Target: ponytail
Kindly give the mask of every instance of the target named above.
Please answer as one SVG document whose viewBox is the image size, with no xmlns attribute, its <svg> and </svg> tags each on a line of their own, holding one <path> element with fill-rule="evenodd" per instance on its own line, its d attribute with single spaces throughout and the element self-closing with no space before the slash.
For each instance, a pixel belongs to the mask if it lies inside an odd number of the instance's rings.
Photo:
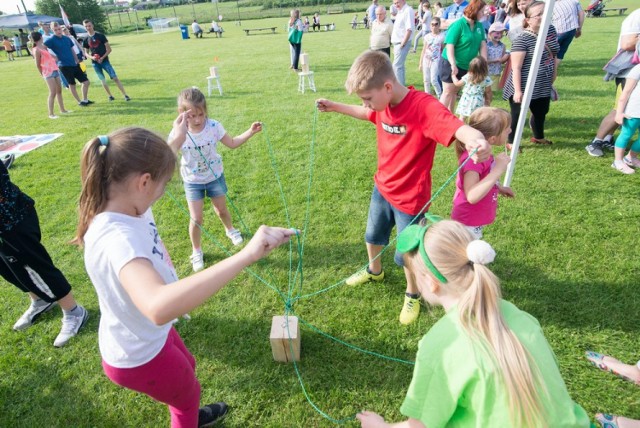
<svg viewBox="0 0 640 428">
<path fill-rule="evenodd" d="M 153 181 L 171 177 L 176 167 L 176 156 L 163 138 L 156 134 L 143 128 L 131 127 L 120 129 L 107 136 L 101 136 L 94 138 L 86 143 L 82 153 L 81 164 L 81 176 L 83 185 L 79 201 L 79 218 L 76 236 L 72 242 L 78 245 L 82 245 L 86 232 L 93 218 L 104 210 L 110 198 L 113 184 L 122 183 L 132 175 L 149 173 Z"/>
<path fill-rule="evenodd" d="M 434 224 L 427 229 L 424 239 L 424 246 L 430 260 L 447 281 L 439 284 L 447 294 L 460 296 L 458 303 L 461 324 L 469 336 L 479 344 L 493 362 L 500 373 L 510 399 L 508 403 L 512 426 L 535 427 L 547 427 L 543 398 L 548 397 L 540 372 L 534 360 L 505 322 L 500 308 L 501 302 L 501 294 L 499 280 L 485 265 L 493 261 L 495 253 L 489 244 L 483 241 L 473 241 L 470 232 L 457 221 L 444 220 Z M 437 281 L 436 277 L 425 267 L 423 271 Z M 413 263 L 420 266 L 425 264 Z M 412 254 L 407 257 L 416 257 Z"/>
</svg>

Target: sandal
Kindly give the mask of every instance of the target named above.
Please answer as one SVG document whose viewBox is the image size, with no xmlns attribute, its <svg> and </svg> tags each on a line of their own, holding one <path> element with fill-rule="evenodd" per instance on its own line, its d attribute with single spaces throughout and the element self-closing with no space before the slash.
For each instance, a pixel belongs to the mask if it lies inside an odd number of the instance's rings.
<svg viewBox="0 0 640 428">
<path fill-rule="evenodd" d="M 532 143 L 540 145 L 552 145 L 553 143 L 553 142 L 549 140 L 544 138 L 540 139 L 537 139 L 533 137 L 531 137 L 530 140 Z"/>
<path fill-rule="evenodd" d="M 609 414 L 599 413 L 595 415 L 596 422 L 597 421 L 602 427 L 603 428 L 618 428 L 617 420 L 617 416 L 611 415 Z"/>
<path fill-rule="evenodd" d="M 621 374 L 607 366 L 604 360 L 605 355 L 591 351 L 586 351 L 585 356 L 590 363 L 597 368 L 603 371 L 611 373 L 620 378 L 626 381 L 636 384 L 636 381 L 626 376 Z"/>
</svg>

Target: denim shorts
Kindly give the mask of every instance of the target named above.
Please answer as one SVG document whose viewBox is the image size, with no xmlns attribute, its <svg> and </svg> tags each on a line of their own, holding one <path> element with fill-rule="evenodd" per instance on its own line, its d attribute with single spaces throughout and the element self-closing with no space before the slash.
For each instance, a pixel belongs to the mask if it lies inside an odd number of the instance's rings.
<svg viewBox="0 0 640 428">
<path fill-rule="evenodd" d="M 212 198 L 226 195 L 227 191 L 227 186 L 223 173 L 220 177 L 213 181 L 205 184 L 201 184 L 184 182 L 184 187 L 187 201 L 197 201 L 202 200 L 206 197 Z"/>
<path fill-rule="evenodd" d="M 93 67 L 100 81 L 106 80 L 105 76 L 103 71 L 106 71 L 109 76 L 112 80 L 118 77 L 115 72 L 109 61 L 104 61 L 100 64 L 93 61 Z"/>
<path fill-rule="evenodd" d="M 45 79 L 52 79 L 57 78 L 61 75 L 60 74 L 58 70 L 54 70 L 52 73 L 45 77 Z"/>
<path fill-rule="evenodd" d="M 375 185 L 371 197 L 367 225 L 365 235 L 365 240 L 368 244 L 385 246 L 389 244 L 391 232 L 395 224 L 398 235 L 406 227 L 410 224 L 418 224 L 423 214 L 416 216 L 405 213 L 392 206 L 380 193 Z M 404 266 L 402 254 L 396 251 L 394 257 L 394 261 L 400 266 Z"/>
</svg>

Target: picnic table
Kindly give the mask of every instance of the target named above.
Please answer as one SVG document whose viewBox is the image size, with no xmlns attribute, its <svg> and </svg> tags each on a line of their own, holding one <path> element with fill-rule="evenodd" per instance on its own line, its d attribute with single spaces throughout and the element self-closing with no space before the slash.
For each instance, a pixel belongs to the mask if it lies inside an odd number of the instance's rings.
<svg viewBox="0 0 640 428">
<path fill-rule="evenodd" d="M 607 9 L 603 9 L 602 12 L 614 11 L 618 11 L 619 15 L 623 15 L 626 11 L 629 8 L 605 8 Z"/>
<path fill-rule="evenodd" d="M 367 29 L 368 29 L 368 24 L 363 22 L 351 22 L 352 29 L 358 29 L 356 28 L 361 27 Z"/>
<path fill-rule="evenodd" d="M 256 32 L 271 31 L 273 35 L 274 33 L 275 35 L 277 27 L 266 27 L 264 28 L 244 29 L 243 29 L 245 32 L 247 36 L 249 36 L 251 32 Z"/>
</svg>

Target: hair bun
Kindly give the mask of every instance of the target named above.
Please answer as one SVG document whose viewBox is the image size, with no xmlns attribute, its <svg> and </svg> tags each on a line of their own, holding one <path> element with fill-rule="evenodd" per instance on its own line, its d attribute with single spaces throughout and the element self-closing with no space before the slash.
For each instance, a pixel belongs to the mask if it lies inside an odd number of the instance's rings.
<svg viewBox="0 0 640 428">
<path fill-rule="evenodd" d="M 488 264 L 494 261 L 496 254 L 495 250 L 491 246 L 490 244 L 485 241 L 481 240 L 474 240 L 469 243 L 466 250 L 467 257 L 472 263 L 476 263 L 484 265 Z"/>
</svg>

